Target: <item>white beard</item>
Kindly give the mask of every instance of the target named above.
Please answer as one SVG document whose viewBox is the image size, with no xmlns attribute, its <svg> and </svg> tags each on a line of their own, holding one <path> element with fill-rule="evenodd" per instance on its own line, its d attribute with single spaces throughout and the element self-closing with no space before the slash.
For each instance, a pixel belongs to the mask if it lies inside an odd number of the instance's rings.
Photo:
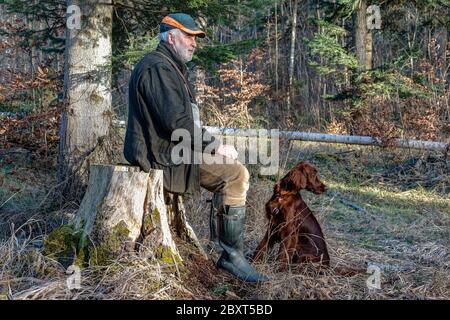
<svg viewBox="0 0 450 320">
<path fill-rule="evenodd" d="M 193 51 L 190 51 L 186 48 L 179 44 L 180 43 L 175 42 L 173 45 L 174 50 L 179 56 L 184 63 L 186 63 L 192 60 L 193 55 Z"/>
</svg>

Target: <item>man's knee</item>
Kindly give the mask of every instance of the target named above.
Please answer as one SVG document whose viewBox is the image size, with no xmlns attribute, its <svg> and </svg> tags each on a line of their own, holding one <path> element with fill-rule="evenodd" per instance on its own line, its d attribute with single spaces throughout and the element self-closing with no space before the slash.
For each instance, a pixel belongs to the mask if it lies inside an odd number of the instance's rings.
<svg viewBox="0 0 450 320">
<path fill-rule="evenodd" d="M 238 166 L 238 172 L 237 179 L 243 182 L 244 183 L 248 183 L 249 181 L 250 176 L 248 170 L 244 165 L 240 164 Z"/>
<path fill-rule="evenodd" d="M 237 174 L 236 183 L 233 184 L 236 192 L 240 193 L 244 198 L 249 188 L 249 180 L 250 176 L 248 171 L 246 167 L 244 165 L 240 164 L 239 165 L 237 169 Z"/>
<path fill-rule="evenodd" d="M 224 204 L 228 205 L 237 206 L 241 206 L 245 205 L 246 199 L 246 195 L 249 188 L 249 179 L 250 175 L 247 169 L 244 165 L 240 164 L 236 164 L 232 169 L 234 173 L 232 179 L 228 180 L 224 187 Z"/>
</svg>

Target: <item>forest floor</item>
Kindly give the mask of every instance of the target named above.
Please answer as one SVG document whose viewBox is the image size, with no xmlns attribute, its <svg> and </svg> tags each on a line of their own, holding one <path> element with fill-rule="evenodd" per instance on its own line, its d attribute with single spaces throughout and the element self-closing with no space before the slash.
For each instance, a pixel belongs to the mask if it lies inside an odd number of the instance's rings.
<svg viewBox="0 0 450 320">
<path fill-rule="evenodd" d="M 328 187 L 327 193 L 320 195 L 302 192 L 304 198 L 322 225 L 332 259 L 332 265 L 371 266 L 379 271 L 381 281 L 379 289 L 367 287 L 369 273 L 348 278 L 334 274 L 332 269 L 319 272 L 311 266 L 293 267 L 283 272 L 278 272 L 272 254 L 255 268 L 270 277 L 269 281 L 258 284 L 244 283 L 215 268 L 213 260 L 218 256 L 210 252 L 212 259 L 206 260 L 187 244 L 175 239 L 186 265 L 174 274 L 172 267 L 153 263 L 134 255 L 124 255 L 107 267 L 92 266 L 81 270 L 81 288 L 70 291 L 66 284 L 67 276 L 64 266 L 42 254 L 43 238 L 53 229 L 68 221 L 76 213 L 77 203 L 57 204 L 52 199 L 58 190 L 55 180 L 55 160 L 35 161 L 25 149 L 0 150 L 0 299 L 265 299 L 450 299 L 450 161 L 441 154 L 418 151 L 304 142 L 295 142 L 282 148 L 287 151 L 280 161 L 283 173 L 300 161 L 308 160 L 318 168 L 321 179 Z M 246 247 L 250 250 L 255 248 L 265 231 L 264 204 L 271 195 L 275 177 L 258 175 L 259 166 L 249 165 L 251 180 L 247 206 Z M 212 195 L 205 191 L 199 199 L 186 198 L 188 218 L 204 245 L 208 247 L 208 228 L 209 206 L 205 201 Z"/>
</svg>

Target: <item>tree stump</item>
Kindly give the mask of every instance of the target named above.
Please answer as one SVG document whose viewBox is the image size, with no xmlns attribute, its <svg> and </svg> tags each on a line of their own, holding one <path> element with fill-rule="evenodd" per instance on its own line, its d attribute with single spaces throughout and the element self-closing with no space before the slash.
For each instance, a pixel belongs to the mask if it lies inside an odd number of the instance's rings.
<svg viewBox="0 0 450 320">
<path fill-rule="evenodd" d="M 165 199 L 166 207 L 168 212 L 169 222 L 172 227 L 176 230 L 178 236 L 183 240 L 191 242 L 200 252 L 205 259 L 208 259 L 208 257 L 200 243 L 193 229 L 188 222 L 186 218 L 185 209 L 182 195 L 165 192 Z"/>
<path fill-rule="evenodd" d="M 138 242 L 141 244 L 139 249 L 142 255 L 153 256 L 161 259 L 166 262 L 173 263 L 182 263 L 181 257 L 172 238 L 169 225 L 169 218 L 164 199 L 163 178 L 163 170 L 151 170 L 148 174 L 147 195 L 143 206 L 144 210 L 142 232 Z"/>
<path fill-rule="evenodd" d="M 187 235 L 184 239 L 194 239 L 200 250 L 204 253 L 193 230 L 186 220 L 184 208 L 181 197 L 175 197 L 176 208 L 170 205 L 166 207 L 163 185 L 163 170 L 152 170 L 148 173 L 141 171 L 138 167 L 106 165 L 91 165 L 90 172 L 89 185 L 73 223 L 74 230 L 81 231 L 80 248 L 89 247 L 89 261 L 99 265 L 112 260 L 125 250 L 138 250 L 140 255 L 156 258 L 165 262 L 176 265 L 182 263 L 182 259 L 173 240 L 169 225 L 171 221 L 177 233 Z"/>
</svg>

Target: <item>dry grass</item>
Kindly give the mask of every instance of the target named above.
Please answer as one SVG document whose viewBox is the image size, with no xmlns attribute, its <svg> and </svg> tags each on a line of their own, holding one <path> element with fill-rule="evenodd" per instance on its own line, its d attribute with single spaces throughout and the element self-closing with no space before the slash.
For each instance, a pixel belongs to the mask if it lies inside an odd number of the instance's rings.
<svg viewBox="0 0 450 320">
<path fill-rule="evenodd" d="M 174 297 L 188 297 L 186 289 L 182 287 L 180 278 L 175 275 L 170 267 L 162 265 L 156 261 L 141 258 L 135 255 L 124 255 L 106 267 L 89 267 L 81 271 L 81 289 L 70 291 L 66 283 L 69 276 L 64 268 L 57 262 L 41 254 L 40 250 L 44 235 L 24 238 L 20 236 L 22 229 L 31 227 L 32 221 L 13 231 L 13 235 L 8 240 L 1 243 L 0 248 L 0 292 L 12 299 L 170 299 Z"/>
<path fill-rule="evenodd" d="M 309 160 L 317 166 L 324 182 L 329 186 L 328 192 L 321 196 L 304 193 L 304 197 L 322 224 L 332 259 L 332 266 L 373 264 L 381 268 L 381 290 L 369 289 L 365 283 L 370 274 L 363 274 L 350 278 L 337 275 L 331 270 L 318 270 L 311 266 L 293 267 L 285 272 L 278 272 L 273 252 L 256 268 L 272 279 L 262 284 L 246 284 L 215 268 L 213 260 L 205 260 L 186 243 L 176 241 L 187 266 L 178 274 L 169 266 L 134 255 L 125 254 L 107 267 L 89 267 L 81 270 L 81 289 L 70 291 L 66 285 L 67 275 L 63 266 L 41 254 L 43 238 L 48 231 L 72 216 L 76 209 L 76 204 L 65 208 L 55 208 L 51 205 L 36 207 L 50 191 L 52 176 L 14 161 L 3 167 L 0 203 L 6 203 L 0 210 L 0 295 L 15 299 L 273 299 L 450 299 L 450 259 L 449 250 L 450 228 L 449 165 L 447 160 L 439 156 L 401 150 L 396 151 L 311 143 L 297 143 L 282 149 L 291 151 L 282 158 L 283 172 L 300 160 Z M 252 250 L 263 236 L 266 222 L 263 207 L 271 192 L 275 178 L 258 176 L 256 166 L 249 166 L 253 181 L 248 196 L 246 247 Z M 200 199 L 186 199 L 189 219 L 204 246 L 208 246 L 208 220 L 209 208 L 206 201 L 211 195 L 205 191 Z M 15 192 L 11 186 L 25 190 L 31 185 L 40 192 L 23 192 L 8 200 Z M 14 169 L 20 173 L 9 174 Z M 212 259 L 218 257 L 211 252 Z"/>
<path fill-rule="evenodd" d="M 285 171 L 301 160 L 309 160 L 319 168 L 323 181 L 330 187 L 324 196 L 302 193 L 315 212 L 324 229 L 332 260 L 332 266 L 352 266 L 375 265 L 381 269 L 381 290 L 369 289 L 365 282 L 371 274 L 364 274 L 349 278 L 339 276 L 331 270 L 318 271 L 310 266 L 293 268 L 287 272 L 279 273 L 274 258 L 276 248 L 266 260 L 256 267 L 273 280 L 256 286 L 239 283 L 233 288 L 242 298 L 275 299 L 450 299 L 450 257 L 449 250 L 450 230 L 449 215 L 450 209 L 449 184 L 450 174 L 448 161 L 439 155 L 400 150 L 382 150 L 374 148 L 341 146 L 312 143 L 297 143 L 283 149 L 291 151 L 281 162 Z M 257 175 L 257 168 L 250 167 L 253 180 L 248 194 L 246 246 L 254 249 L 263 236 L 265 228 L 264 205 L 272 192 L 273 181 Z M 208 210 L 205 200 L 211 195 L 205 192 L 200 203 L 195 202 L 190 219 L 206 242 L 208 234 L 206 214 Z"/>
</svg>

